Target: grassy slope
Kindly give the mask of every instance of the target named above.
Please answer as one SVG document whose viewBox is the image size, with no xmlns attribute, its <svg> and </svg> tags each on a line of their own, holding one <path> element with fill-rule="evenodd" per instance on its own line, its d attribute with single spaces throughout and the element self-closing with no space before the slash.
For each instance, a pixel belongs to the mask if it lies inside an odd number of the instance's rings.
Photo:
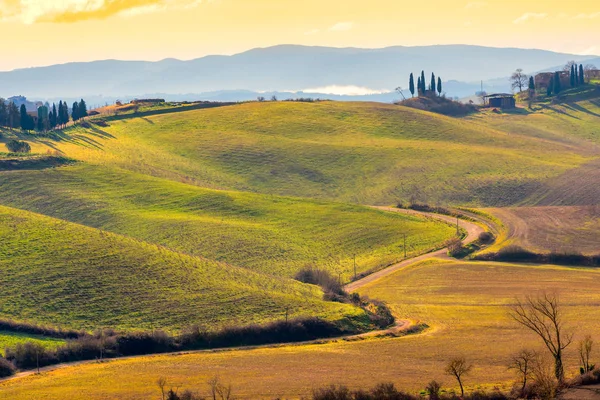
<svg viewBox="0 0 600 400">
<path fill-rule="evenodd" d="M 6 348 L 12 348 L 18 344 L 29 342 L 42 345 L 46 348 L 55 348 L 65 343 L 64 340 L 46 337 L 45 336 L 35 335 L 14 332 L 0 331 L 0 356 L 3 355 Z"/>
<path fill-rule="evenodd" d="M 233 266 L 172 252 L 164 248 L 95 229 L 15 209 L 0 207 L 0 290 L 1 318 L 56 325 L 71 328 L 95 329 L 99 327 L 176 329 L 194 324 L 202 324 L 210 329 L 235 322 L 243 324 L 280 318 L 288 307 L 293 315 L 319 315 L 329 319 L 338 319 L 346 315 L 359 315 L 363 312 L 346 305 L 323 302 L 320 289 L 287 279 L 270 277 Z"/>
<path fill-rule="evenodd" d="M 432 379 L 443 382 L 445 387 L 455 386 L 454 380 L 444 374 L 444 364 L 451 357 L 464 353 L 476 366 L 465 382 L 469 388 L 498 386 L 508 391 L 516 376 L 506 366 L 512 353 L 523 347 L 539 348 L 539 340 L 513 323 L 507 314 L 508 305 L 513 303 L 515 297 L 533 293 L 538 289 L 559 290 L 565 309 L 565 321 L 568 327 L 577 327 L 577 339 L 600 328 L 600 312 L 595 305 L 600 299 L 597 287 L 600 282 L 600 273 L 596 270 L 541 266 L 531 267 L 502 264 L 443 262 L 434 261 L 411 266 L 366 288 L 364 294 L 387 301 L 401 318 L 420 319 L 433 327 L 425 334 L 394 339 L 338 343 L 180 356 L 159 356 L 74 367 L 0 384 L 0 398 L 47 399 L 95 399 L 112 398 L 127 394 L 128 399 L 144 399 L 156 395 L 156 380 L 164 375 L 171 385 L 207 393 L 206 381 L 218 372 L 222 380 L 232 384 L 237 398 L 295 398 L 309 394 L 311 389 L 333 383 L 347 385 L 353 388 L 370 386 L 379 381 L 390 381 L 405 389 L 419 391 Z M 567 374 L 578 374 L 577 349 L 571 346 L 565 354 Z M 127 383 L 122 381 L 121 376 L 127 376 Z"/>
<path fill-rule="evenodd" d="M 292 277 L 301 268 L 308 265 L 324 267 L 336 274 L 342 273 L 342 280 L 349 280 L 353 273 L 353 255 L 357 255 L 357 273 L 391 264 L 402 257 L 403 233 L 408 235 L 408 256 L 421 254 L 437 247 L 454 233 L 452 227 L 441 223 L 412 216 L 386 213 L 364 207 L 313 200 L 306 200 L 245 193 L 217 191 L 132 173 L 114 168 L 80 165 L 48 170 L 0 173 L 0 185 L 11 189 L 0 192 L 0 203 L 125 235 L 165 246 L 175 251 L 220 261 L 279 276 Z"/>
<path fill-rule="evenodd" d="M 110 127 L 89 129 L 75 128 L 67 131 L 60 142 L 41 141 L 58 148 L 71 157 L 99 165 L 113 165 L 139 172 L 209 187 L 308 197 L 318 197 L 365 204 L 388 204 L 398 200 L 414 198 L 423 201 L 502 205 L 516 203 L 540 187 L 542 181 L 558 175 L 595 157 L 595 153 L 579 141 L 567 142 L 528 134 L 508 133 L 470 119 L 454 119 L 399 106 L 368 103 L 258 103 L 113 121 Z"/>
</svg>

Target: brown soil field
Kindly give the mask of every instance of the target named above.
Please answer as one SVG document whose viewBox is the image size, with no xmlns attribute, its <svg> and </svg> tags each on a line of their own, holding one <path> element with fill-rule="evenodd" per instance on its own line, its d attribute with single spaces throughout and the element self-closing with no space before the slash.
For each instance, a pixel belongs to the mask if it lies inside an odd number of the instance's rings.
<svg viewBox="0 0 600 400">
<path fill-rule="evenodd" d="M 543 207 L 524 207 L 493 209 L 485 210 L 501 220 L 507 232 L 505 241 L 498 243 L 503 247 L 507 245 L 516 245 L 531 251 L 539 253 L 580 253 L 586 255 L 595 255 L 600 254 L 600 206 L 584 206 L 562 207 L 555 206 Z"/>
</svg>

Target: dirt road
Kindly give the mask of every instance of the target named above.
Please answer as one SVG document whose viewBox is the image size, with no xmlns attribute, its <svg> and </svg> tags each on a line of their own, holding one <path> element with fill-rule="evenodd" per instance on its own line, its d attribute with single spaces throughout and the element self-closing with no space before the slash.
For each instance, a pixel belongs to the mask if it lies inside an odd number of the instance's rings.
<svg viewBox="0 0 600 400">
<path fill-rule="evenodd" d="M 346 291 L 351 292 L 355 292 L 366 285 L 378 280 L 395 272 L 413 263 L 433 258 L 447 258 L 447 249 L 440 250 L 409 259 L 403 261 L 388 267 L 349 284 L 345 286 Z M 415 211 L 390 207 L 373 207 L 381 210 L 391 212 L 397 212 L 407 214 L 425 216 L 425 217 L 440 220 L 452 224 L 456 224 L 457 220 L 455 217 L 445 215 Z M 485 231 L 480 225 L 464 220 L 458 220 L 459 226 L 467 232 L 467 236 L 464 240 L 465 245 L 478 239 L 480 233 Z"/>
</svg>

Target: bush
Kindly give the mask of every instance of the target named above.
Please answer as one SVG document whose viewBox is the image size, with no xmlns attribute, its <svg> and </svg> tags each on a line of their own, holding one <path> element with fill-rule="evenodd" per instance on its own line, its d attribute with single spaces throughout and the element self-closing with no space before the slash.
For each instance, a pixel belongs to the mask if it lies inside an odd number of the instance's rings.
<svg viewBox="0 0 600 400">
<path fill-rule="evenodd" d="M 418 398 L 411 395 L 397 390 L 393 383 L 384 383 L 378 385 L 369 391 L 360 390 L 352 391 L 343 386 L 332 386 L 325 388 L 318 389 L 313 391 L 312 399 L 315 400 L 415 400 Z"/>
<path fill-rule="evenodd" d="M 407 99 L 399 103 L 400 105 L 413 108 L 436 113 L 449 116 L 459 117 L 468 115 L 477 111 L 477 107 L 471 104 L 464 104 L 444 97 L 434 96 L 422 96 L 413 98 Z"/>
<path fill-rule="evenodd" d="M 478 239 L 479 243 L 483 244 L 487 244 L 493 242 L 494 240 L 494 236 L 492 233 L 488 232 L 482 232 L 481 234 L 480 232 Z"/>
<path fill-rule="evenodd" d="M 311 284 L 320 286 L 326 294 L 326 296 L 333 297 L 332 295 L 345 296 L 346 294 L 339 280 L 337 279 L 326 270 L 316 269 L 309 267 L 301 270 L 296 274 L 295 279 L 303 283 Z"/>
<path fill-rule="evenodd" d="M 14 365 L 20 369 L 32 369 L 58 363 L 59 361 L 54 353 L 45 349 L 39 344 L 28 342 L 23 344 L 18 344 L 13 348 L 7 348 L 5 356 L 7 360 L 11 361 Z"/>
<path fill-rule="evenodd" d="M 27 142 L 15 140 L 10 140 L 10 141 L 6 143 L 6 146 L 9 151 L 9 152 L 16 153 L 28 153 L 32 150 L 30 146 Z"/>
<path fill-rule="evenodd" d="M 453 257 L 459 256 L 463 251 L 463 243 L 459 238 L 455 237 L 448 240 L 445 244 L 448 249 L 448 254 Z"/>
<path fill-rule="evenodd" d="M 440 400 L 441 384 L 434 380 L 427 385 L 427 386 L 425 390 L 428 396 L 429 400 Z"/>
<path fill-rule="evenodd" d="M 14 374 L 16 370 L 15 366 L 11 362 L 6 359 L 2 357 L 0 357 L 0 378 L 3 378 L 8 377 L 14 375 Z"/>
</svg>

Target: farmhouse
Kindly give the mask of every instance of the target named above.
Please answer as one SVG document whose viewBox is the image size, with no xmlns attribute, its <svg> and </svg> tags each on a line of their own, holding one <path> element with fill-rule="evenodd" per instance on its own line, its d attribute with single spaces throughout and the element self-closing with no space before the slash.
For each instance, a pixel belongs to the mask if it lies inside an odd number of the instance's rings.
<svg viewBox="0 0 600 400">
<path fill-rule="evenodd" d="M 497 94 L 492 94 L 485 97 L 485 102 L 489 107 L 493 107 L 505 109 L 512 109 L 516 107 L 516 101 L 514 95 L 508 94 L 499 93 Z"/>
</svg>

